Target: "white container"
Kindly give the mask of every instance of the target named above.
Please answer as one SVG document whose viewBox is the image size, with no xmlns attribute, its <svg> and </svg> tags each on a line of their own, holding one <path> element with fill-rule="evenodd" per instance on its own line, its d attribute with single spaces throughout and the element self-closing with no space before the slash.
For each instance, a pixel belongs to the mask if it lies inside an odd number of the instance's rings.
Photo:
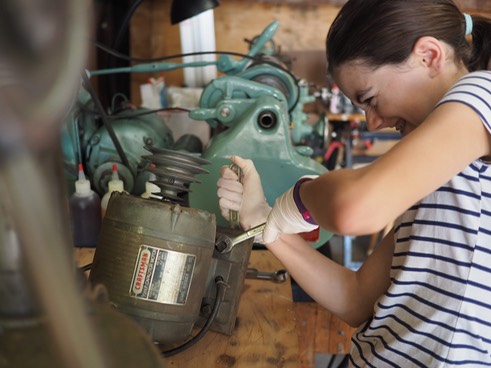
<svg viewBox="0 0 491 368">
<path fill-rule="evenodd" d="M 124 183 L 119 177 L 117 170 L 117 166 L 115 163 L 112 168 L 112 179 L 108 183 L 108 191 L 105 193 L 100 202 L 100 214 L 102 220 L 104 218 L 111 195 L 115 191 L 124 192 Z"/>
</svg>

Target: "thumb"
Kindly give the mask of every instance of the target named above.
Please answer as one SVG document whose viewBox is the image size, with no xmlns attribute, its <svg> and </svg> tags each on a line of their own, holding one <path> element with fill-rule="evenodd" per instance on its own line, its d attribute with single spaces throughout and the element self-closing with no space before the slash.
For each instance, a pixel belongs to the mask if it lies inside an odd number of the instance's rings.
<svg viewBox="0 0 491 368">
<path fill-rule="evenodd" d="M 235 155 L 231 157 L 231 161 L 237 165 L 245 174 L 249 172 L 254 166 L 253 161 L 249 159 L 246 159 L 236 155 Z"/>
<path fill-rule="evenodd" d="M 259 187 L 262 192 L 262 186 L 260 177 L 257 171 L 253 161 L 250 159 L 245 159 L 239 156 L 235 155 L 231 157 L 232 162 L 236 164 L 242 171 L 243 177 L 243 181 L 247 186 L 255 189 Z"/>
</svg>

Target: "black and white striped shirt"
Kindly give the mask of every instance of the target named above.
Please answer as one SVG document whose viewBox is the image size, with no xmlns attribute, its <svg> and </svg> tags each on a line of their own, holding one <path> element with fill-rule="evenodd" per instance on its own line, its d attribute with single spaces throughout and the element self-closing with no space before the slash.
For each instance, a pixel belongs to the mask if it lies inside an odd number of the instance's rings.
<svg viewBox="0 0 491 368">
<path fill-rule="evenodd" d="M 353 367 L 491 367 L 491 165 L 477 159 L 447 183 L 415 205 L 399 218 L 395 225 L 395 248 L 391 271 L 391 286 L 376 304 L 373 317 L 353 335 L 350 362 Z M 487 128 L 491 133 L 491 72 L 482 71 L 471 73 L 462 78 L 445 96 L 439 104 L 451 101 L 464 103 L 476 111 Z M 459 147 L 455 147 L 455 154 L 459 155 Z"/>
</svg>

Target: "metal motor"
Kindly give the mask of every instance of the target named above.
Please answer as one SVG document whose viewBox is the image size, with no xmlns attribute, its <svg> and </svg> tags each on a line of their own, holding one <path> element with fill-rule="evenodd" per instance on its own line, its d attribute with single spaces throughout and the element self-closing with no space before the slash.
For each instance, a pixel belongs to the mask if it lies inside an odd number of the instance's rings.
<svg viewBox="0 0 491 368">
<path fill-rule="evenodd" d="M 193 175 L 207 171 L 199 167 L 208 161 L 193 155 L 169 150 L 148 147 L 154 155 L 144 157 L 156 166 L 151 170 L 158 179 L 152 182 L 161 188 L 160 199 L 145 199 L 127 194 L 115 192 L 111 196 L 102 226 L 89 280 L 94 284 L 100 283 L 106 286 L 112 304 L 119 310 L 133 318 L 149 333 L 153 340 L 167 347 L 173 346 L 188 339 L 196 325 L 204 324 L 210 313 L 217 287 L 214 281 L 218 275 L 229 284 L 234 283 L 233 291 L 220 301 L 222 305 L 212 329 L 231 334 L 235 321 L 237 308 L 251 247 L 239 247 L 235 254 L 225 255 L 214 255 L 214 247 L 217 229 L 215 215 L 203 210 L 185 207 L 187 191 L 191 182 L 196 182 Z"/>
</svg>

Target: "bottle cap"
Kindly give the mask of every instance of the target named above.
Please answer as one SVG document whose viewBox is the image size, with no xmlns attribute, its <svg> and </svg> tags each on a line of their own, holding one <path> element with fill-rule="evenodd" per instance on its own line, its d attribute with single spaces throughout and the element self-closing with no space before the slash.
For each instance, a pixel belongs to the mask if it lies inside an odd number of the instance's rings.
<svg viewBox="0 0 491 368">
<path fill-rule="evenodd" d="M 116 191 L 123 192 L 124 190 L 124 182 L 121 180 L 112 180 L 108 182 L 108 192 L 111 193 L 111 192 Z"/>
<path fill-rule="evenodd" d="M 91 186 L 90 181 L 85 178 L 85 175 L 83 170 L 83 166 L 80 162 L 80 164 L 78 164 L 78 179 L 75 183 L 75 189 L 77 194 L 87 194 L 91 192 Z"/>
<path fill-rule="evenodd" d="M 87 194 L 91 192 L 91 188 L 90 181 L 89 181 L 85 179 L 81 180 L 77 180 L 75 183 L 76 194 Z"/>
<path fill-rule="evenodd" d="M 84 173 L 83 166 L 80 162 L 78 165 L 78 180 L 85 180 L 86 178 Z"/>
<path fill-rule="evenodd" d="M 117 164 L 113 164 L 112 167 L 112 176 L 111 180 L 119 180 L 119 176 L 117 168 Z"/>
</svg>

